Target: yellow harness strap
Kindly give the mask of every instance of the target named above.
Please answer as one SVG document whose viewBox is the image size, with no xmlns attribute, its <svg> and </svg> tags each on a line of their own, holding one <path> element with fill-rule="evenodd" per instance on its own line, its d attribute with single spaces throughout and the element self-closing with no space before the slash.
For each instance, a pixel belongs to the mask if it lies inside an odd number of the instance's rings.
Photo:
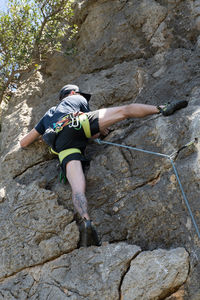
<svg viewBox="0 0 200 300">
<path fill-rule="evenodd" d="M 79 117 L 80 124 L 82 125 L 85 135 L 87 138 L 90 138 L 91 136 L 90 124 L 88 118 L 86 114 L 81 114 Z"/>
<path fill-rule="evenodd" d="M 80 150 L 76 148 L 72 148 L 64 150 L 59 153 L 58 153 L 51 148 L 50 147 L 50 151 L 54 154 L 58 155 L 60 163 L 61 164 L 65 157 L 66 158 L 68 155 L 76 153 L 82 154 Z M 92 137 L 91 136 L 90 124 L 88 118 L 86 114 L 81 114 L 79 117 L 79 119 L 80 123 L 83 128 L 85 135 L 88 138 Z"/>
<path fill-rule="evenodd" d="M 77 153 L 81 154 L 81 151 L 79 149 L 75 148 L 71 148 L 64 150 L 59 153 L 55 152 L 52 148 L 50 149 L 52 153 L 58 155 L 60 163 L 61 164 L 64 159 L 65 158 L 69 155 L 72 154 Z"/>
</svg>

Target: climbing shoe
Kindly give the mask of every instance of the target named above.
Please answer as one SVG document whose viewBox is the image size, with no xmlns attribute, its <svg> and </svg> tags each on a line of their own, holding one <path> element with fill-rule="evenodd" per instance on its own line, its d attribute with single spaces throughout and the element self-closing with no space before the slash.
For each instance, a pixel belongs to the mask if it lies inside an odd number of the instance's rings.
<svg viewBox="0 0 200 300">
<path fill-rule="evenodd" d="M 93 245 L 97 246 L 101 246 L 101 242 L 99 238 L 95 227 L 92 221 L 90 220 L 84 220 L 80 226 L 80 239 L 79 246 L 82 247 L 88 247 Z"/>
<path fill-rule="evenodd" d="M 167 116 L 171 115 L 176 111 L 182 108 L 183 108 L 187 107 L 188 103 L 186 100 L 180 100 L 178 101 L 174 101 L 165 105 L 164 107 L 157 106 L 158 109 L 160 113 L 161 113 L 165 116 Z"/>
</svg>

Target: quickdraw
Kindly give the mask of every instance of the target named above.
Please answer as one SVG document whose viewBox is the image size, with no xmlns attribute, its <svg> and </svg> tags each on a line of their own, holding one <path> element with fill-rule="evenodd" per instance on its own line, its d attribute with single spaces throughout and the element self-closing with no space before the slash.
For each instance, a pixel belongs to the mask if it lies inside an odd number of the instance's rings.
<svg viewBox="0 0 200 300">
<path fill-rule="evenodd" d="M 81 112 L 77 112 L 79 113 L 71 113 L 62 118 L 63 119 L 53 124 L 53 128 L 56 133 L 58 133 L 63 130 L 63 129 L 65 126 L 69 126 L 71 128 L 75 128 L 73 129 L 80 130 L 82 127 L 87 138 L 90 138 L 91 136 L 90 124 L 88 118 L 86 114 Z"/>
<path fill-rule="evenodd" d="M 59 121 L 53 124 L 53 128 L 57 134 L 59 132 L 66 126 L 69 125 L 69 127 L 72 127 L 77 128 L 79 126 L 81 129 L 79 119 L 79 113 L 72 113 L 70 114 L 69 114 L 65 116 Z"/>
<path fill-rule="evenodd" d="M 70 115 L 71 121 L 69 125 L 69 128 L 73 128 L 72 127 L 77 130 L 81 129 L 82 126 L 81 125 L 79 118 L 79 116 L 74 116 Z"/>
</svg>

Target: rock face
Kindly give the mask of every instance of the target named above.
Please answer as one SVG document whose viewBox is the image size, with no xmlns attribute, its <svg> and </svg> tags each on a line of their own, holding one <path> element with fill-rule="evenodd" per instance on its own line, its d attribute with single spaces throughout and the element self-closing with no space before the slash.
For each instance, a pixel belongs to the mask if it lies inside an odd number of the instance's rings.
<svg viewBox="0 0 200 300">
<path fill-rule="evenodd" d="M 78 84 L 82 90 L 93 93 L 90 102 L 91 110 L 137 102 L 160 105 L 174 99 L 188 99 L 189 106 L 169 117 L 157 115 L 142 119 L 126 120 L 112 127 L 112 131 L 105 140 L 165 154 L 170 154 L 200 135 L 200 83 L 199 76 L 200 36 L 199 32 L 200 1 L 162 0 L 158 1 L 150 0 L 114 0 L 85 0 L 74 3 L 75 12 L 74 21 L 79 27 L 79 32 L 73 45 L 63 41 L 63 53 L 55 53 L 40 70 L 32 72 L 22 79 L 20 87 L 7 105 L 2 108 L 1 128 L 0 199 L 1 230 L 0 235 L 0 299 L 98 299 L 141 299 L 200 300 L 200 242 L 186 207 L 169 159 L 112 146 L 88 144 L 87 155 L 91 159 L 90 166 L 86 171 L 88 203 L 91 217 L 95 223 L 105 245 L 98 248 L 78 249 L 79 232 L 75 220 L 69 185 L 59 183 L 59 168 L 57 159 L 49 153 L 46 145 L 40 139 L 23 151 L 19 146 L 19 141 L 39 120 L 48 108 L 58 103 L 58 92 L 65 83 Z M 200 227 L 199 200 L 200 176 L 200 146 L 199 142 L 182 150 L 176 158 L 175 163 L 182 184 L 198 226 Z M 188 252 L 191 260 L 189 269 Z"/>
<path fill-rule="evenodd" d="M 137 258 L 131 262 L 130 270 L 129 270 L 124 278 L 122 285 L 122 300 L 151 299 L 159 299 L 163 298 L 171 292 L 178 287 L 186 280 L 188 273 L 188 268 L 186 263 L 188 255 L 183 249 L 179 248 L 170 251 L 162 250 L 155 250 L 151 252 L 144 252 L 137 256 Z"/>
<path fill-rule="evenodd" d="M 49 191 L 40 188 L 33 183 L 26 187 L 20 188 L 20 185 L 16 184 L 11 187 L 9 191 L 6 192 L 8 199 L 1 204 L 1 261 L 0 278 L 2 278 L 12 274 L 26 267 L 41 263 L 49 260 L 60 255 L 62 253 L 66 253 L 75 249 L 79 239 L 79 231 L 74 221 L 73 223 L 73 214 L 62 207 L 58 205 L 56 195 Z"/>
<path fill-rule="evenodd" d="M 139 254 L 141 250 L 138 246 L 127 245 L 126 243 L 117 243 L 119 244 L 106 245 L 99 248 L 95 247 L 88 249 L 83 249 L 75 250 L 69 254 L 65 254 L 59 258 L 43 265 L 27 269 L 18 273 L 17 275 L 4 281 L 0 287 L 0 295 L 2 295 L 2 299 L 47 299 L 52 300 L 57 299 L 61 300 L 68 299 L 109 300 L 124 299 L 161 299 L 166 293 L 166 295 L 184 283 L 188 274 L 188 254 L 182 247 L 172 251 L 158 250 L 151 252 L 143 252 Z"/>
</svg>

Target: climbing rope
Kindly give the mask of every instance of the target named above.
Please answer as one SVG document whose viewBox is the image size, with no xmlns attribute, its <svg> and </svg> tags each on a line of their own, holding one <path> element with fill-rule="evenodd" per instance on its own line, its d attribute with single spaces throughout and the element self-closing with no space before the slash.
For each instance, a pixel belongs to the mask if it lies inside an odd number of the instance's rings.
<svg viewBox="0 0 200 300">
<path fill-rule="evenodd" d="M 138 148 L 110 142 L 101 140 L 99 139 L 95 139 L 95 143 L 96 142 L 99 144 L 105 144 L 119 147 L 132 150 L 141 152 L 158 156 L 169 159 L 171 163 L 176 177 L 182 194 L 183 198 L 190 215 L 197 234 L 200 241 L 200 232 L 196 222 L 194 216 L 190 207 L 189 202 L 183 189 L 177 170 L 175 166 L 174 161 L 179 153 L 184 149 L 198 142 L 198 138 L 195 138 L 195 139 L 181 147 L 181 148 L 174 152 L 170 155 L 168 155 L 156 152 L 146 150 Z"/>
</svg>

